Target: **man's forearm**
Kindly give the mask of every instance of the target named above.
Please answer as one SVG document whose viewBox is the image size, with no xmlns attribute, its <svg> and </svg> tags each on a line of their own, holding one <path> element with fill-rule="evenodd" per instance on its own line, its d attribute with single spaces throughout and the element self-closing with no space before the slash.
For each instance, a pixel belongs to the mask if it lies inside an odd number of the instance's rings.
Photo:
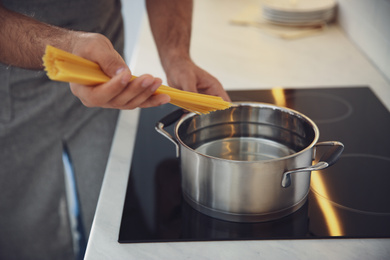
<svg viewBox="0 0 390 260">
<path fill-rule="evenodd" d="M 69 43 L 71 42 L 65 39 L 70 39 L 70 32 L 66 30 L 43 23 L 18 13 L 7 10 L 0 4 L 0 62 L 11 65 L 31 69 L 42 69 L 42 58 L 46 45 L 49 44 L 59 47 L 66 50 L 69 48 Z"/>
<path fill-rule="evenodd" d="M 191 33 L 192 19 L 193 0 L 146 0 L 148 14 L 152 32 L 156 43 L 163 66 L 168 66 L 169 60 L 174 57 L 189 58 Z"/>
</svg>

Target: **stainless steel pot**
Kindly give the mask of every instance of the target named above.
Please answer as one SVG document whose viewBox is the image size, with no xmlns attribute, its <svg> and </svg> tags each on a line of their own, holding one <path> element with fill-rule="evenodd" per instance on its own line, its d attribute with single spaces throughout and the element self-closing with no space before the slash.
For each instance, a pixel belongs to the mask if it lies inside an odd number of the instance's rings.
<svg viewBox="0 0 390 260">
<path fill-rule="evenodd" d="M 185 200 L 193 207 L 204 214 L 220 219 L 239 222 L 251 222 L 266 221 L 280 218 L 298 210 L 306 201 L 309 190 L 311 171 L 321 170 L 333 164 L 345 148 L 342 143 L 334 141 L 317 143 L 319 136 L 319 130 L 313 121 L 299 112 L 269 104 L 268 103 L 235 103 L 233 107 L 226 110 L 218 111 L 205 115 L 187 114 L 180 110 L 175 111 L 162 119 L 156 125 L 156 130 L 174 143 L 181 161 L 182 181 L 182 189 Z M 176 122 L 174 137 L 163 128 Z M 326 152 L 316 155 L 320 147 L 327 147 Z M 315 158 L 320 159 L 312 165 Z"/>
</svg>

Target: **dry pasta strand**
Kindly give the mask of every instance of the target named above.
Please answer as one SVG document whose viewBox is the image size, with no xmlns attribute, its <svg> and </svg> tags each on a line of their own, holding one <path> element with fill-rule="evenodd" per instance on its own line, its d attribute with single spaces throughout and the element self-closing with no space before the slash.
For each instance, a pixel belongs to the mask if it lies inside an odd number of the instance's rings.
<svg viewBox="0 0 390 260">
<path fill-rule="evenodd" d="M 43 64 L 48 76 L 51 80 L 76 83 L 86 85 L 94 85 L 101 84 L 110 80 L 110 78 L 103 72 L 98 64 L 78 56 L 48 45 L 46 48 L 45 54 L 43 57 Z M 162 85 L 156 90 L 155 94 L 165 94 L 169 95 L 171 99 L 170 103 L 177 106 L 198 114 L 206 114 L 213 111 L 226 109 L 230 107 L 231 103 L 224 100 L 220 97 L 185 91 Z M 133 76 L 131 80 L 137 77 Z"/>
</svg>

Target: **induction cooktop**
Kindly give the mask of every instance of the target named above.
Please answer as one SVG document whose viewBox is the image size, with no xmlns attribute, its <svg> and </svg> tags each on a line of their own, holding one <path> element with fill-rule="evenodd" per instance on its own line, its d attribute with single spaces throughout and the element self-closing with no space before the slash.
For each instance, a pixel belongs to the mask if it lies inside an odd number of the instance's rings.
<svg viewBox="0 0 390 260">
<path fill-rule="evenodd" d="M 316 123 L 320 132 L 320 141 L 341 141 L 346 147 L 337 164 L 321 171 L 311 173 L 311 186 L 307 202 L 297 211 L 285 217 L 268 222 L 246 223 L 232 222 L 216 219 L 203 214 L 194 209 L 183 200 L 180 184 L 180 160 L 176 157 L 174 145 L 155 131 L 154 126 L 161 118 L 178 108 L 168 104 L 161 107 L 142 109 L 140 115 L 134 150 L 118 240 L 121 243 L 236 240 L 285 239 L 298 239 L 319 238 L 324 239 L 347 238 L 390 238 L 390 114 L 368 86 L 292 89 L 247 90 L 229 91 L 232 101 L 253 101 L 270 103 L 288 107 L 303 113 Z M 173 125 L 165 130 L 172 131 Z"/>
</svg>

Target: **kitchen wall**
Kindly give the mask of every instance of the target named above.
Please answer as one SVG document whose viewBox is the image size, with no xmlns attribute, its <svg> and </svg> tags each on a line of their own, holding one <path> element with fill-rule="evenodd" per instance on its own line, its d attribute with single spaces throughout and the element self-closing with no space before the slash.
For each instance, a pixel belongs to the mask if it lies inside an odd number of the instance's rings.
<svg viewBox="0 0 390 260">
<path fill-rule="evenodd" d="M 124 21 L 125 39 L 125 58 L 128 65 L 132 68 L 133 61 L 133 54 L 136 44 L 140 30 L 141 23 L 145 13 L 145 5 L 144 0 L 122 0 L 122 12 Z"/>
<path fill-rule="evenodd" d="M 349 37 L 372 62 L 384 75 L 390 82 L 390 0 L 338 0 L 338 22 Z"/>
<path fill-rule="evenodd" d="M 367 57 L 390 82 L 390 0 L 338 0 L 338 22 L 349 37 Z M 131 59 L 138 36 L 140 25 L 145 11 L 144 4 L 144 0 L 122 0 L 125 23 L 125 35 L 126 39 L 125 54 L 127 61 L 131 66 Z"/>
</svg>

